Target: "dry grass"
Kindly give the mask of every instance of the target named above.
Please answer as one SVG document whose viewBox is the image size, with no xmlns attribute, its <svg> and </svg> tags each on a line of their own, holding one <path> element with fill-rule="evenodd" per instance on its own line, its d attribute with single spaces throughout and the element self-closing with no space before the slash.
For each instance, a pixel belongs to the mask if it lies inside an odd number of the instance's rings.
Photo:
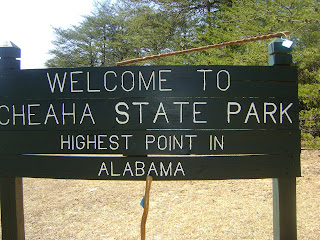
<svg viewBox="0 0 320 240">
<path fill-rule="evenodd" d="M 248 180 L 153 182 L 151 188 L 150 208 L 147 223 L 147 239 L 184 239 L 273 239 L 272 220 L 272 179 Z M 42 239 L 46 240 L 53 239 L 101 240 L 106 239 L 140 239 L 140 222 L 143 210 L 139 204 L 144 193 L 145 182 L 107 181 L 65 180 L 30 179 L 24 178 L 25 223 L 26 239 L 31 240 Z M 320 151 L 302 151 L 302 177 L 297 180 L 297 188 L 298 239 L 320 240 L 320 203 L 319 199 L 320 187 Z"/>
</svg>

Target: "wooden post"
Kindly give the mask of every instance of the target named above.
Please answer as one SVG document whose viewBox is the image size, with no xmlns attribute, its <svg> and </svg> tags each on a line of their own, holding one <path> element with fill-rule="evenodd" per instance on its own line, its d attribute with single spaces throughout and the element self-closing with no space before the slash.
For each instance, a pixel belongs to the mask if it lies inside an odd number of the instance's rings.
<svg viewBox="0 0 320 240">
<path fill-rule="evenodd" d="M 287 178 L 277 178 L 273 179 L 273 220 L 274 228 L 273 226 L 274 236 L 274 240 L 297 240 L 297 230 L 296 207 L 296 177 Z"/>
<path fill-rule="evenodd" d="M 281 178 L 274 178 L 273 181 L 273 232 L 274 240 L 297 240 L 297 228 L 296 205 L 296 177 L 283 177 Z M 292 50 L 281 45 L 283 41 L 281 38 L 276 38 L 268 47 L 269 59 L 269 66 L 282 65 L 292 65 L 292 58 L 291 54 L 287 54 Z"/>
<path fill-rule="evenodd" d="M 15 177 L 10 176 L 10 177 L 0 177 L 1 214 L 2 240 L 25 240 L 24 222 L 23 201 L 23 185 L 21 177 Z M 21 57 L 21 52 L 20 48 L 15 45 L 12 42 L 8 43 L 1 44 L 0 49 L 0 70 L 15 70 L 20 69 L 20 61 L 15 59 Z"/>
</svg>

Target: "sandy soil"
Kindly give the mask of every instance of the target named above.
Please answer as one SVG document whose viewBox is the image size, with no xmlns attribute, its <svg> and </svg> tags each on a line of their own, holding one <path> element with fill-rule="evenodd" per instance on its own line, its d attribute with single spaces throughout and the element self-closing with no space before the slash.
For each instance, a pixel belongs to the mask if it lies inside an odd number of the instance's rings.
<svg viewBox="0 0 320 240">
<path fill-rule="evenodd" d="M 151 188 L 150 208 L 147 223 L 147 239 L 229 239 L 273 239 L 272 218 L 272 179 L 267 179 L 253 180 L 194 181 L 168 182 L 153 182 Z M 112 181 L 60 180 L 24 178 L 24 198 L 26 239 L 30 240 L 43 239 L 62 239 L 92 240 L 140 239 L 140 223 L 143 210 L 140 204 L 145 188 L 145 182 Z M 298 239 L 320 240 L 320 151 L 303 150 L 302 155 L 302 177 L 297 179 L 297 205 L 298 227 Z"/>
</svg>

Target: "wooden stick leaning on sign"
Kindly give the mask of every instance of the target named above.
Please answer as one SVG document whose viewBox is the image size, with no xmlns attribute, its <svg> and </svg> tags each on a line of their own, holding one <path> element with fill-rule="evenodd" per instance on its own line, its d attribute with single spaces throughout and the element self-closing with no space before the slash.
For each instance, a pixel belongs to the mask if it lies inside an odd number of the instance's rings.
<svg viewBox="0 0 320 240">
<path fill-rule="evenodd" d="M 178 51 L 161 54 L 149 56 L 133 59 L 117 62 L 116 65 L 119 66 L 126 65 L 132 63 L 149 60 L 161 58 L 171 56 L 184 54 L 193 52 L 206 50 L 209 49 L 216 48 L 233 45 L 262 40 L 264 40 L 268 39 L 282 36 L 286 37 L 291 34 L 290 33 L 289 31 L 282 31 L 284 32 L 279 32 L 271 34 L 254 37 L 233 41 L 227 42 L 211 45 L 204 46 L 196 48 L 194 48 Z"/>
<path fill-rule="evenodd" d="M 144 210 L 143 215 L 141 221 L 141 240 L 145 240 L 146 232 L 146 227 L 145 229 L 148 214 L 149 208 L 149 196 L 152 180 L 153 180 L 152 176 L 147 176 L 146 181 L 146 187 L 144 201 Z"/>
</svg>

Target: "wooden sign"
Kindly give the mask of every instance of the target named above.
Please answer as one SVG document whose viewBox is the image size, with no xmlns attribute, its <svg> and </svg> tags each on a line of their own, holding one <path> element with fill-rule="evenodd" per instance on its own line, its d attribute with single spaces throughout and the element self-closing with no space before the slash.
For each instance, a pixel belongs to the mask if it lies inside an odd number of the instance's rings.
<svg viewBox="0 0 320 240">
<path fill-rule="evenodd" d="M 258 67 L 250 66 L 138 66 L 134 67 L 74 68 L 30 70 L 13 70 L 0 72 L 0 175 L 7 176 L 94 179 L 135 180 L 145 179 L 148 174 L 159 180 L 216 179 L 239 178 L 257 178 L 293 176 L 300 176 L 300 133 L 298 123 L 297 77 L 296 68 L 288 66 Z"/>
</svg>

